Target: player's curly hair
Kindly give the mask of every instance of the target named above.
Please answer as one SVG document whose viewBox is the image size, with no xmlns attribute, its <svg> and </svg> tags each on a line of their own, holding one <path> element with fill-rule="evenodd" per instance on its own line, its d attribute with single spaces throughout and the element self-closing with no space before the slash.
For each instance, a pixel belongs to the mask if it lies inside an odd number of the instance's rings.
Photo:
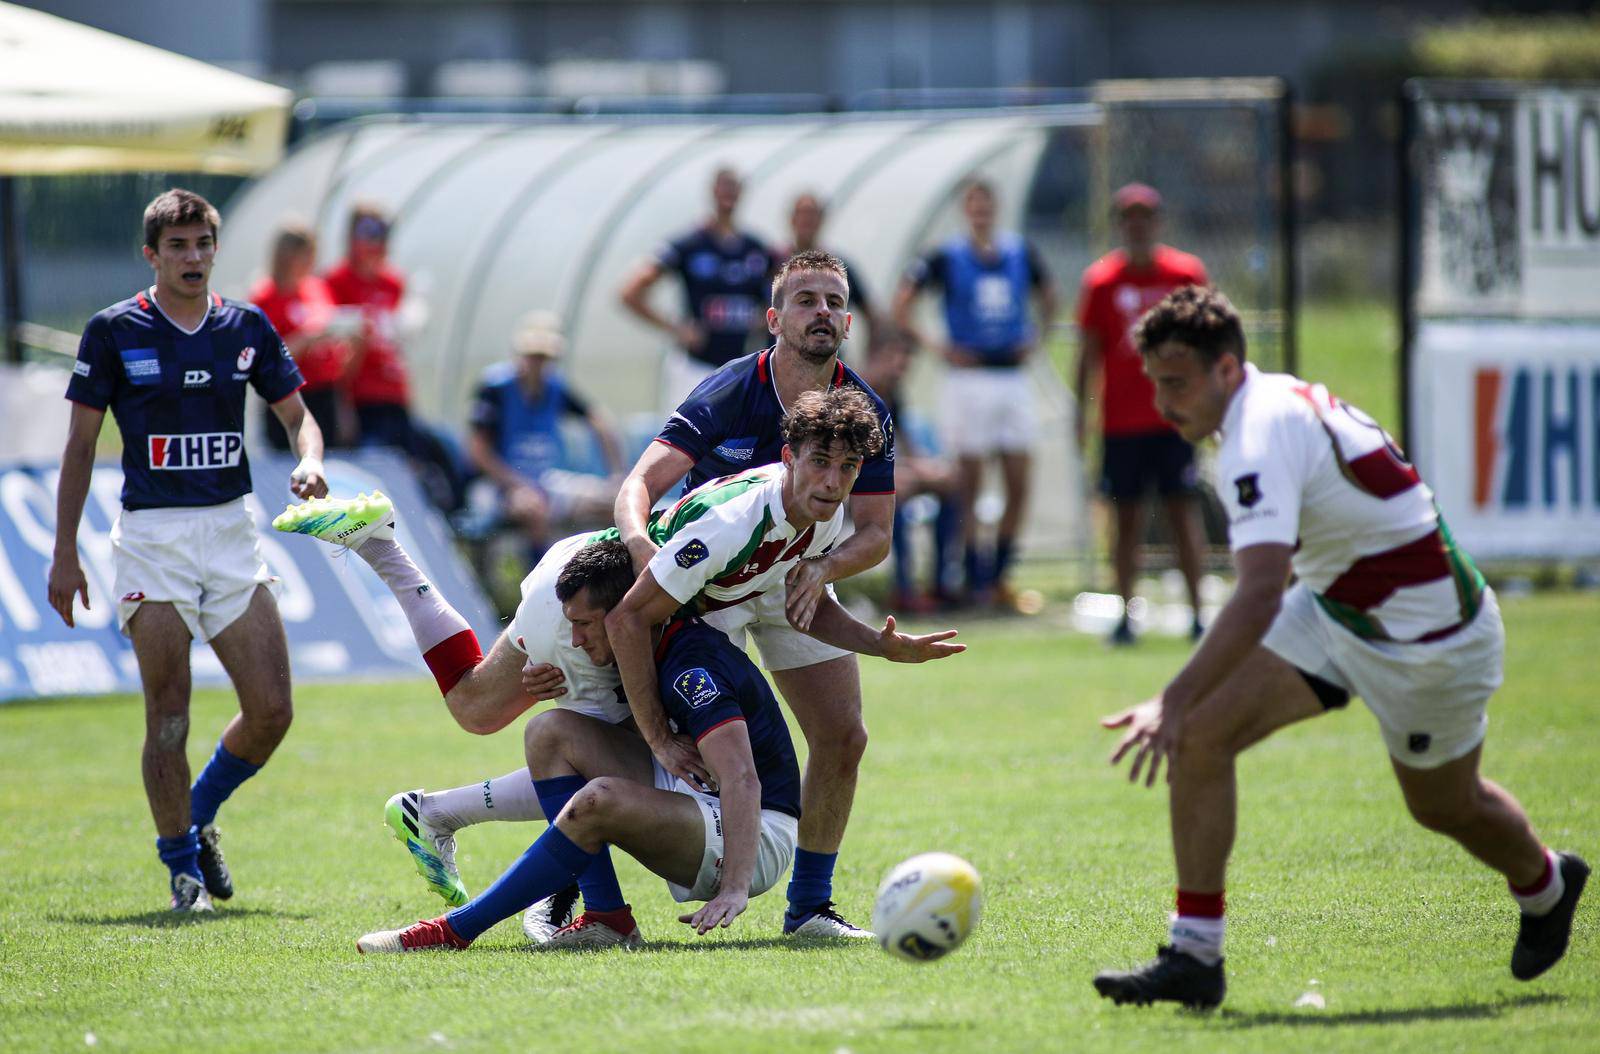
<svg viewBox="0 0 1600 1054">
<path fill-rule="evenodd" d="M 620 540 L 608 539 L 590 543 L 578 549 L 559 573 L 555 587 L 557 598 L 562 603 L 569 601 L 582 590 L 587 589 L 590 597 L 602 610 L 609 611 L 617 605 L 633 585 L 635 576 L 630 555 L 625 545 Z"/>
<path fill-rule="evenodd" d="M 1150 354 L 1165 343 L 1174 342 L 1192 350 L 1207 368 L 1212 367 L 1224 353 L 1233 353 L 1242 364 L 1246 359 L 1246 341 L 1240 316 L 1227 297 L 1215 289 L 1198 285 L 1187 285 L 1174 291 L 1143 315 L 1135 329 L 1135 342 L 1141 354 Z"/>
<path fill-rule="evenodd" d="M 797 451 L 808 442 L 827 450 L 841 442 L 851 451 L 864 459 L 874 457 L 884 449 L 885 438 L 873 404 L 864 393 L 853 387 L 841 387 L 820 391 L 810 391 L 799 396 L 780 422 L 781 436 L 790 448 Z"/>
<path fill-rule="evenodd" d="M 771 289 L 772 307 L 782 309 L 787 279 L 795 273 L 810 271 L 817 271 L 833 273 L 843 280 L 848 288 L 849 281 L 847 268 L 839 258 L 825 251 L 812 249 L 795 253 L 780 266 L 773 279 Z"/>
<path fill-rule="evenodd" d="M 218 236 L 220 227 L 220 213 L 206 199 L 191 191 L 181 188 L 172 188 L 153 199 L 146 207 L 143 217 L 144 244 L 153 250 L 157 248 L 163 229 L 201 223 L 208 224 L 214 241 Z"/>
</svg>

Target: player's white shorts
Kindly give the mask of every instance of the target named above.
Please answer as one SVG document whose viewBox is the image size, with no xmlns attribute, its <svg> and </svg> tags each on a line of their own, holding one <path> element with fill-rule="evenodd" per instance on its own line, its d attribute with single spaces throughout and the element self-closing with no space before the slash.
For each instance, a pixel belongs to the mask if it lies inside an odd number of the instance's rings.
<svg viewBox="0 0 1600 1054">
<path fill-rule="evenodd" d="M 266 585 L 276 593 L 278 584 L 261 555 L 259 534 L 243 497 L 220 505 L 201 507 L 177 507 L 122 511 L 111 529 L 118 627 L 128 635 L 128 623 L 142 602 L 171 602 L 194 639 L 208 642 L 244 614 L 258 585 Z"/>
<path fill-rule="evenodd" d="M 677 902 L 712 900 L 720 888 L 725 843 L 720 799 L 696 789 L 686 782 L 671 775 L 652 758 L 655 788 L 689 796 L 699 804 L 705 831 L 705 844 L 700 872 L 691 888 L 668 882 L 668 888 Z M 750 897 L 760 895 L 778 882 L 792 863 L 798 836 L 798 818 L 776 810 L 762 809 L 760 819 L 756 863 L 749 890 Z"/>
<path fill-rule="evenodd" d="M 1431 643 L 1399 643 L 1362 640 L 1323 612 L 1303 582 L 1286 591 L 1282 608 L 1262 642 L 1265 647 L 1293 665 L 1361 697 L 1378 720 L 1388 752 L 1398 762 L 1410 768 L 1432 769 L 1468 754 L 1484 740 L 1487 727 L 1486 704 L 1503 679 L 1504 629 L 1494 592 L 1486 587 L 1481 608 L 1471 623 L 1450 637 Z"/>
<path fill-rule="evenodd" d="M 779 671 L 815 665 L 852 654 L 794 629 L 785 616 L 786 589 L 778 588 L 731 608 L 716 611 L 703 616 L 703 621 L 724 633 L 737 648 L 745 649 L 747 632 L 754 637 L 765 669 L 769 671 Z M 826 588 L 830 597 L 834 595 L 831 583 Z"/>
<path fill-rule="evenodd" d="M 614 666 L 596 667 L 582 650 L 572 645 L 572 625 L 563 615 L 555 590 L 556 580 L 570 558 L 594 532 L 567 537 L 551 546 L 521 584 L 521 600 L 508 630 L 510 642 L 536 663 L 545 661 L 557 667 L 565 678 L 566 694 L 552 701 L 553 705 L 613 724 L 626 720 L 631 712 L 620 692 L 620 676 Z"/>
<path fill-rule="evenodd" d="M 1011 368 L 952 368 L 947 371 L 940 400 L 940 419 L 947 452 L 958 457 L 1032 451 L 1038 433 L 1031 382 L 1025 367 Z"/>
</svg>

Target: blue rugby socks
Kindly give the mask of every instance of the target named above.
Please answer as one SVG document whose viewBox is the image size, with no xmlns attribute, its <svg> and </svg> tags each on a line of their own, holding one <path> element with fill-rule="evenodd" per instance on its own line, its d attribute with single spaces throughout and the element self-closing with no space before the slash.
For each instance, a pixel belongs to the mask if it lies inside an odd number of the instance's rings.
<svg viewBox="0 0 1600 1054">
<path fill-rule="evenodd" d="M 178 875 L 186 873 L 203 882 L 203 878 L 198 865 L 199 843 L 198 828 L 192 827 L 182 835 L 171 837 L 157 837 L 156 846 L 160 859 L 168 868 L 174 880 Z"/>
<path fill-rule="evenodd" d="M 259 771 L 262 766 L 253 764 L 234 755 L 219 741 L 215 751 L 191 789 L 191 822 L 197 829 L 213 822 L 219 808 L 235 789 Z"/>
<path fill-rule="evenodd" d="M 603 846 L 577 880 L 587 911 L 604 913 L 621 910 L 626 907 L 608 847 Z M 533 787 L 546 818 L 553 825 L 557 816 L 567 803 L 588 781 L 583 776 L 570 775 L 533 781 Z"/>
<path fill-rule="evenodd" d="M 791 922 L 796 925 L 832 899 L 832 879 L 838 853 L 819 853 L 797 848 L 792 866 L 791 881 L 787 890 L 788 907 L 785 918 L 786 930 Z"/>
<path fill-rule="evenodd" d="M 445 915 L 450 927 L 463 941 L 471 942 L 495 924 L 518 913 L 534 903 L 566 887 L 588 868 L 598 854 L 586 853 L 553 824 L 501 877 L 466 905 Z"/>
</svg>

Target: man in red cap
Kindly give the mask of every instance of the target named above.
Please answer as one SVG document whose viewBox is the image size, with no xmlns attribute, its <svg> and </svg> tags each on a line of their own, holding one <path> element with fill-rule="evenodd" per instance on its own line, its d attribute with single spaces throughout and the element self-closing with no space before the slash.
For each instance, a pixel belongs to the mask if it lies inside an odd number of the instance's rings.
<svg viewBox="0 0 1600 1054">
<path fill-rule="evenodd" d="M 1097 400 L 1089 384 L 1091 370 L 1098 369 L 1098 398 L 1103 439 L 1101 488 L 1114 507 L 1114 565 L 1117 588 L 1124 601 L 1124 613 L 1110 639 L 1116 645 L 1135 641 L 1126 610 L 1137 578 L 1143 497 L 1153 489 L 1162 499 L 1173 529 L 1180 564 L 1194 611 L 1191 635 L 1197 638 L 1201 631 L 1198 588 L 1201 532 L 1194 496 L 1198 480 L 1193 448 L 1162 418 L 1155 405 L 1155 393 L 1131 336 L 1138 319 L 1173 290 L 1191 284 L 1208 285 L 1205 267 L 1198 258 L 1158 242 L 1162 197 L 1153 187 L 1130 182 L 1112 196 L 1122 244 L 1085 270 L 1078 309 L 1080 344 L 1076 373 L 1081 406 L 1075 435 L 1082 453 L 1089 405 Z"/>
</svg>

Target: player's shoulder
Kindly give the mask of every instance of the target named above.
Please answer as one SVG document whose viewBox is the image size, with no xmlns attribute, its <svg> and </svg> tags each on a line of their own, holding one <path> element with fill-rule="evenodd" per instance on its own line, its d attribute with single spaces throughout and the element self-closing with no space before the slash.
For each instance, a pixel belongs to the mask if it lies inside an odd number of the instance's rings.
<svg viewBox="0 0 1600 1054">
<path fill-rule="evenodd" d="M 92 316 L 85 327 L 86 332 L 105 332 L 123 325 L 134 324 L 146 324 L 152 319 L 153 307 L 146 292 L 140 291 L 103 309 Z"/>
<path fill-rule="evenodd" d="M 480 375 L 479 381 L 481 389 L 498 390 L 506 388 L 516 383 L 516 368 L 514 363 L 507 361 L 500 361 L 492 364 L 485 368 Z"/>
<path fill-rule="evenodd" d="M 1320 386 L 1314 386 L 1290 374 L 1265 372 L 1247 364 L 1245 383 L 1236 395 L 1237 406 L 1230 406 L 1220 451 L 1224 458 L 1231 453 L 1249 450 L 1282 452 L 1284 443 L 1304 429 L 1321 427 L 1314 403 Z"/>
<path fill-rule="evenodd" d="M 684 402 L 689 405 L 699 404 L 724 409 L 741 404 L 756 387 L 767 382 L 769 367 L 766 360 L 768 350 L 762 350 L 730 361 L 715 370 L 695 387 Z"/>
<path fill-rule="evenodd" d="M 1114 249 L 1093 262 L 1084 271 L 1083 281 L 1086 288 L 1099 288 L 1112 284 L 1121 278 L 1127 267 L 1126 253 L 1120 249 Z"/>
<path fill-rule="evenodd" d="M 247 329 L 253 327 L 276 332 L 262 308 L 256 304 L 245 300 L 238 300 L 213 294 L 218 328 L 236 328 Z"/>
<path fill-rule="evenodd" d="M 888 417 L 889 411 L 886 401 L 855 371 L 847 365 L 841 363 L 842 374 L 841 385 L 847 385 L 860 391 L 870 400 L 880 418 Z"/>
<path fill-rule="evenodd" d="M 1198 281 L 1203 280 L 1206 274 L 1206 270 L 1202 260 L 1196 255 L 1162 244 L 1156 251 L 1157 259 L 1161 269 L 1175 276 L 1188 278 Z"/>
</svg>

